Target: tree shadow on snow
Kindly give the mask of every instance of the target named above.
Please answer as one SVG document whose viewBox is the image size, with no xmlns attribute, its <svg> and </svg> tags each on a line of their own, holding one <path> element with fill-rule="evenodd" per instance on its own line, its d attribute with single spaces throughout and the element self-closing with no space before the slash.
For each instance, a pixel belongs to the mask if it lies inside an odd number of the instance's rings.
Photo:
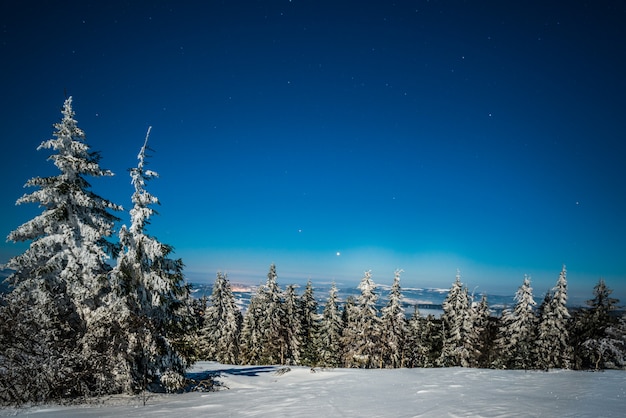
<svg viewBox="0 0 626 418">
<path fill-rule="evenodd" d="M 268 373 L 275 372 L 279 369 L 275 366 L 249 366 L 251 367 L 233 368 L 228 368 L 216 370 L 210 370 L 191 373 L 187 373 L 187 377 L 196 380 L 203 380 L 220 377 L 224 374 L 228 374 L 236 376 L 258 377 L 260 373 Z"/>
</svg>

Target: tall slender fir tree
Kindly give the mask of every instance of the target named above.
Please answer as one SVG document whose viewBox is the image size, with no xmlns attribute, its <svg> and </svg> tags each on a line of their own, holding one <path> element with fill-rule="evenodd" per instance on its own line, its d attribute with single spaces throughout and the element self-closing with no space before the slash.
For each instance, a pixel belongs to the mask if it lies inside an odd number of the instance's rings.
<svg viewBox="0 0 626 418">
<path fill-rule="evenodd" d="M 337 287 L 333 281 L 328 298 L 324 307 L 322 320 L 320 328 L 320 362 L 324 365 L 330 367 L 338 367 L 341 363 L 341 335 L 343 327 L 343 323 L 339 309 L 338 304 Z"/>
<path fill-rule="evenodd" d="M 472 304 L 470 312 L 472 320 L 472 328 L 468 340 L 471 348 L 470 363 L 470 367 L 489 367 L 491 364 L 490 351 L 491 353 L 491 340 L 492 336 L 491 327 L 491 312 L 488 304 L 486 295 L 483 295 L 480 302 Z"/>
<path fill-rule="evenodd" d="M 570 315 L 566 305 L 567 303 L 567 292 L 566 269 L 564 265 L 552 293 L 553 295 L 549 303 L 545 307 L 539 320 L 538 330 L 536 343 L 537 357 L 537 366 L 542 369 L 549 369 L 554 368 L 569 369 L 571 366 L 572 354 L 573 354 L 569 339 L 569 321 Z"/>
<path fill-rule="evenodd" d="M 400 276 L 403 270 L 396 270 L 387 305 L 382 309 L 381 322 L 381 340 L 382 358 L 383 364 L 389 367 L 396 368 L 405 366 L 405 351 L 404 347 L 407 336 L 407 323 L 404 309 L 402 306 L 402 296 L 400 282 Z"/>
<path fill-rule="evenodd" d="M 381 337 L 380 319 L 376 305 L 379 296 L 375 293 L 376 286 L 371 277 L 371 271 L 366 271 L 358 287 L 361 292 L 356 301 L 356 303 L 347 314 L 348 322 L 344 329 L 342 340 L 344 348 L 344 363 L 349 367 L 373 368 L 380 367 L 382 362 L 380 341 Z"/>
<path fill-rule="evenodd" d="M 261 360 L 263 347 L 263 323 L 264 309 L 262 295 L 261 296 L 262 286 L 260 286 L 251 298 L 243 318 L 242 329 L 240 335 L 240 355 L 239 359 L 241 364 L 261 364 Z"/>
<path fill-rule="evenodd" d="M 319 358 L 319 336 L 320 316 L 318 313 L 318 304 L 314 295 L 314 289 L 310 278 L 307 282 L 304 292 L 300 298 L 300 307 L 301 327 L 300 332 L 301 340 L 300 357 L 302 365 L 313 366 L 317 365 Z"/>
<path fill-rule="evenodd" d="M 209 360 L 215 360 L 224 364 L 238 364 L 239 350 L 239 337 L 241 329 L 242 317 L 241 313 L 236 304 L 232 290 L 226 274 L 218 272 L 214 284 L 209 306 L 207 306 L 204 315 L 204 321 L 201 332 L 201 345 L 200 349 L 202 357 Z"/>
<path fill-rule="evenodd" d="M 302 363 L 303 341 L 302 342 L 303 334 L 302 328 L 304 323 L 301 308 L 301 302 L 297 295 L 295 285 L 288 285 L 285 292 L 282 312 L 280 334 L 280 339 L 284 346 L 284 355 L 281 356 L 281 365 L 286 363 L 297 365 Z"/>
<path fill-rule="evenodd" d="M 468 337 L 471 330 L 470 303 L 467 290 L 460 281 L 460 272 L 457 271 L 456 279 L 443 303 L 443 313 L 442 317 L 443 335 L 443 344 L 441 354 L 438 360 L 438 364 L 443 367 L 450 366 L 458 366 L 469 367 L 470 359 L 471 354 L 468 345 Z"/>
<path fill-rule="evenodd" d="M 534 343 L 535 339 L 537 322 L 534 310 L 536 303 L 533 297 L 533 292 L 529 275 L 525 277 L 523 283 L 516 293 L 515 298 L 516 303 L 513 312 L 505 311 L 503 315 L 498 339 L 496 343 L 500 352 L 500 356 L 496 361 L 496 365 L 503 368 L 522 369 L 531 369 L 535 366 Z"/>
<path fill-rule="evenodd" d="M 158 199 L 146 190 L 146 183 L 159 175 L 155 172 L 146 168 L 150 128 L 147 135 L 138 155 L 138 166 L 130 170 L 131 182 L 135 189 L 132 196 L 131 223 L 130 229 L 123 225 L 119 233 L 122 250 L 112 274 L 113 282 L 119 296 L 123 301 L 127 318 L 128 339 L 133 343 L 129 348 L 134 380 L 142 384 L 160 379 L 169 389 L 176 389 L 183 381 L 183 373 L 190 364 L 194 353 L 185 343 L 186 335 L 194 331 L 189 288 L 184 282 L 182 260 L 169 258 L 174 249 L 169 245 L 164 244 L 148 234 L 146 230 L 150 219 L 155 213 L 151 206 L 159 203 Z"/>
<path fill-rule="evenodd" d="M 260 343 L 262 352 L 261 361 L 264 364 L 285 364 L 288 355 L 287 338 L 287 334 L 285 328 L 285 318 L 283 294 L 277 282 L 276 266 L 272 264 L 267 275 L 267 280 L 264 286 L 261 286 L 259 293 L 260 301 L 263 312 L 260 318 L 261 339 Z"/>
</svg>

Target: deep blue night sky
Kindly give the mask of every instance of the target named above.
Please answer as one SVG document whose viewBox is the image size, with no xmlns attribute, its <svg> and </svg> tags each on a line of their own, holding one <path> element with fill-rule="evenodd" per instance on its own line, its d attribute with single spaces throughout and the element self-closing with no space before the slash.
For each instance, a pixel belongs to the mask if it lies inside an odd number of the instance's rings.
<svg viewBox="0 0 626 418">
<path fill-rule="evenodd" d="M 233 282 L 261 282 L 273 261 L 283 284 L 296 281 L 355 283 L 371 268 L 375 282 L 391 283 L 395 268 L 404 268 L 403 285 L 449 288 L 459 267 L 465 284 L 489 292 L 513 294 L 527 273 L 531 275 L 537 299 L 555 283 L 563 263 L 567 265 L 571 296 L 587 299 L 600 276 L 626 301 L 626 25 L 626 3 L 619 1 L 576 2 L 430 1 L 260 1 L 48 2 L 3 0 L 0 4 L 0 120 L 2 124 L 0 231 L 6 235 L 41 210 L 33 206 L 14 206 L 28 178 L 56 173 L 45 151 L 35 151 L 40 142 L 50 137 L 65 95 L 73 95 L 76 117 L 92 148 L 102 153 L 101 165 L 116 172 L 116 178 L 92 181 L 94 192 L 129 208 L 132 189 L 127 169 L 134 166 L 148 126 L 152 126 L 150 167 L 162 175 L 148 187 L 163 202 L 148 231 L 175 248 L 191 281 L 213 280 L 216 270 L 226 271 Z M 0 264 L 24 250 L 24 244 L 1 243 Z"/>
</svg>

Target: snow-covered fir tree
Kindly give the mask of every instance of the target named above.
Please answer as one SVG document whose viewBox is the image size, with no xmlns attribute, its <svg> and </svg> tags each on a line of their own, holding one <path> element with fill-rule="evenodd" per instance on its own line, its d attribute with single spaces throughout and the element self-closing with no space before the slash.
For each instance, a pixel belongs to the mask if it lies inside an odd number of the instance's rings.
<svg viewBox="0 0 626 418">
<path fill-rule="evenodd" d="M 256 292 L 252 297 L 244 317 L 240 337 L 240 360 L 242 364 L 285 364 L 288 360 L 292 363 L 297 362 L 299 344 L 297 340 L 293 338 L 293 333 L 290 326 L 300 326 L 300 320 L 297 314 L 298 308 L 297 295 L 295 295 L 295 288 L 291 289 L 292 293 L 288 307 L 285 298 L 288 293 L 283 293 L 278 285 L 276 267 L 273 263 L 269 270 L 265 284 L 260 285 Z M 287 318 L 286 307 L 294 313 L 291 318 Z"/>
<path fill-rule="evenodd" d="M 610 313 L 615 310 L 619 300 L 615 298 L 611 297 L 612 291 L 606 284 L 604 280 L 600 279 L 593 290 L 594 297 L 586 302 L 588 308 L 584 309 L 578 310 L 573 320 L 573 324 L 570 334 L 572 341 L 573 352 L 574 361 L 573 368 L 579 369 L 598 368 L 605 362 L 606 358 L 602 349 L 603 345 L 600 341 L 606 338 L 606 330 L 616 322 Z"/>
<path fill-rule="evenodd" d="M 552 297 L 550 301 L 544 308 L 539 321 L 536 344 L 537 360 L 537 367 L 544 369 L 558 368 L 567 369 L 571 367 L 572 354 L 573 354 L 569 339 L 568 323 L 570 316 L 567 306 L 567 292 L 566 269 L 564 265 L 552 293 Z"/>
<path fill-rule="evenodd" d="M 85 319 L 98 305 L 103 290 L 107 285 L 105 274 L 110 268 L 106 261 L 114 252 L 114 245 L 106 239 L 112 235 L 114 222 L 118 220 L 110 211 L 122 208 L 93 193 L 86 178 L 113 176 L 112 172 L 99 167 L 100 154 L 92 151 L 85 141 L 85 133 L 77 126 L 70 96 L 64 103 L 62 121 L 55 126 L 54 138 L 43 142 L 37 149 L 51 149 L 57 152 L 49 157 L 61 174 L 50 177 L 36 177 L 29 180 L 25 186 L 40 188 L 18 199 L 17 204 L 36 203 L 45 209 L 42 214 L 27 222 L 9 234 L 8 240 L 16 242 L 31 241 L 30 248 L 23 254 L 13 258 L 8 262 L 7 267 L 16 271 L 8 280 L 16 289 L 15 296 L 23 290 L 37 292 L 40 284 L 58 281 L 68 286 L 65 290 L 75 305 L 81 318 Z"/>
<path fill-rule="evenodd" d="M 419 367 L 426 367 L 428 350 L 425 344 L 425 333 L 424 327 L 426 320 L 420 316 L 420 313 L 417 305 L 415 305 L 414 310 L 407 324 L 404 353 L 405 361 L 405 366 L 410 368 Z"/>
<path fill-rule="evenodd" d="M 468 345 L 468 338 L 471 331 L 470 303 L 467 290 L 460 281 L 460 272 L 457 271 L 456 279 L 443 303 L 442 327 L 443 337 L 441 354 L 438 360 L 438 365 L 443 367 L 454 366 L 459 366 L 468 367 L 470 364 L 471 351 Z"/>
<path fill-rule="evenodd" d="M 242 329 L 240 335 L 240 354 L 239 359 L 241 364 L 260 364 L 263 347 L 263 321 L 264 310 L 263 301 L 261 293 L 262 285 L 257 290 L 251 299 L 243 318 Z"/>
<path fill-rule="evenodd" d="M 15 272 L 7 279 L 13 291 L 6 298 L 7 312 L 17 326 L 9 330 L 11 334 L 2 350 L 0 369 L 9 370 L 14 381 L 5 382 L 6 374 L 0 374 L 0 393 L 9 385 L 14 391 L 16 402 L 34 401 L 39 402 L 55 398 L 120 391 L 115 382 L 104 384 L 115 371 L 114 359 L 110 358 L 110 349 L 115 349 L 108 340 L 115 327 L 109 326 L 110 316 L 101 314 L 111 289 L 106 277 L 110 267 L 107 261 L 116 247 L 109 241 L 117 218 L 110 212 L 121 208 L 93 192 L 87 179 L 112 176 L 111 172 L 99 166 L 100 155 L 90 150 L 84 133 L 78 126 L 70 97 L 64 103 L 61 122 L 55 124 L 54 138 L 42 142 L 37 149 L 54 151 L 48 158 L 60 172 L 56 176 L 31 178 L 25 185 L 38 189 L 19 198 L 17 204 L 34 203 L 43 209 L 41 214 L 23 224 L 9 234 L 8 241 L 31 243 L 25 252 L 9 260 L 7 267 Z M 23 355 L 11 356 L 21 350 Z"/>
<path fill-rule="evenodd" d="M 404 309 L 402 306 L 402 296 L 400 282 L 400 277 L 402 270 L 396 270 L 387 305 L 382 309 L 381 322 L 381 337 L 382 359 L 384 365 L 392 368 L 405 367 L 405 341 L 407 337 L 407 323 Z"/>
<path fill-rule="evenodd" d="M 523 283 L 518 289 L 515 295 L 515 306 L 512 312 L 508 310 L 504 311 L 502 316 L 498 339 L 496 345 L 500 354 L 495 361 L 496 365 L 503 368 L 522 369 L 531 369 L 535 367 L 534 345 L 536 332 L 537 322 L 534 310 L 536 305 L 533 296 L 533 290 L 531 286 L 531 280 L 529 276 L 525 276 Z"/>
<path fill-rule="evenodd" d="M 276 266 L 272 264 L 268 273 L 266 284 L 261 289 L 262 301 L 265 312 L 262 320 L 263 338 L 262 342 L 263 346 L 263 362 L 266 364 L 284 364 L 288 352 L 286 337 L 284 330 L 285 319 L 285 313 L 283 307 L 283 294 L 278 284 L 277 279 Z"/>
<path fill-rule="evenodd" d="M 343 323 L 341 341 L 342 353 L 342 363 L 343 367 L 361 367 L 361 362 L 357 362 L 360 358 L 357 353 L 357 340 L 361 338 L 356 323 L 356 319 L 358 315 L 358 309 L 355 301 L 353 297 L 349 297 L 344 305 L 342 316 L 342 321 Z"/>
<path fill-rule="evenodd" d="M 492 342 L 491 321 L 490 322 L 491 314 L 486 295 L 483 295 L 480 302 L 472 304 L 470 311 L 472 326 L 470 334 L 468 339 L 472 348 L 470 359 L 470 365 L 473 367 L 488 367 L 492 364 L 490 355 Z"/>
<path fill-rule="evenodd" d="M 239 337 L 241 329 L 242 315 L 237 305 L 229 282 L 226 274 L 218 272 L 214 283 L 209 305 L 204 312 L 204 322 L 200 333 L 201 337 L 200 347 L 201 357 L 208 360 L 214 360 L 226 364 L 238 364 L 239 350 Z"/>
<path fill-rule="evenodd" d="M 342 344 L 344 348 L 344 364 L 348 367 L 353 367 L 370 368 L 381 367 L 382 358 L 380 340 L 381 336 L 380 319 L 376 305 L 378 297 L 375 292 L 376 286 L 371 277 L 371 271 L 366 271 L 358 287 L 361 292 L 356 301 L 353 307 L 345 307 L 351 309 L 347 314 L 348 322 L 344 328 L 342 338 Z"/>
<path fill-rule="evenodd" d="M 442 351 L 444 338 L 445 336 L 443 328 L 443 324 L 441 320 L 435 318 L 433 314 L 429 314 L 422 323 L 422 340 L 426 356 L 424 360 L 423 367 L 435 367 L 439 365 L 439 361 Z"/>
<path fill-rule="evenodd" d="M 300 298 L 300 304 L 299 308 L 301 321 L 300 337 L 301 341 L 300 354 L 301 364 L 309 366 L 316 366 L 319 360 L 319 335 L 320 317 L 318 313 L 318 305 L 314 295 L 314 289 L 310 278 L 307 282 L 304 292 Z"/>
<path fill-rule="evenodd" d="M 169 258 L 173 250 L 170 245 L 164 244 L 148 234 L 146 229 L 150 219 L 155 212 L 152 206 L 159 203 L 158 199 L 146 190 L 146 183 L 159 175 L 146 167 L 150 128 L 138 155 L 138 166 L 130 170 L 131 182 L 134 187 L 132 198 L 133 207 L 130 212 L 131 220 L 130 229 L 123 225 L 120 230 L 119 235 L 122 248 L 118 261 L 111 275 L 117 293 L 126 308 L 119 311 L 120 318 L 127 314 L 126 327 L 130 343 L 128 356 L 132 364 L 133 378 L 138 385 L 146 381 L 150 382 L 165 376 L 171 381 L 182 380 L 182 375 L 191 362 L 191 353 L 185 343 L 186 335 L 194 330 L 189 288 L 184 281 L 182 260 Z"/>
<path fill-rule="evenodd" d="M 341 335 L 343 327 L 343 323 L 339 309 L 338 302 L 337 287 L 333 281 L 328 298 L 324 307 L 322 321 L 320 326 L 319 337 L 320 352 L 319 353 L 321 364 L 328 367 L 338 367 L 341 363 Z"/>
<path fill-rule="evenodd" d="M 283 314 L 281 322 L 280 339 L 284 346 L 284 355 L 282 355 L 281 364 L 292 364 L 297 365 L 302 363 L 302 340 L 303 332 L 302 330 L 303 322 L 300 299 L 298 297 L 295 285 L 288 285 L 285 291 L 283 306 L 282 310 Z"/>
</svg>

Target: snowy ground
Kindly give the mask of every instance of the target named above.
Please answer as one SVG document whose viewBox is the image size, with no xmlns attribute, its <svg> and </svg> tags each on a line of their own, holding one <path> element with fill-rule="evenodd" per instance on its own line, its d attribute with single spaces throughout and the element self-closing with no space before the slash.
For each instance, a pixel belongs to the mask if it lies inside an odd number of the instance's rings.
<svg viewBox="0 0 626 418">
<path fill-rule="evenodd" d="M 127 417 L 245 416 L 298 417 L 452 417 L 462 416 L 497 417 L 528 417 L 532 416 L 553 417 L 623 417 L 626 409 L 626 371 L 587 372 L 564 371 L 536 372 L 466 369 L 461 368 L 374 370 L 338 369 L 311 370 L 303 367 L 291 367 L 289 372 L 280 375 L 280 367 L 228 366 L 204 361 L 194 367 L 193 372 L 214 371 L 220 374 L 219 381 L 226 387 L 216 392 L 197 392 L 178 395 L 149 395 L 146 406 L 142 405 L 142 397 L 113 397 L 103 400 L 97 405 L 66 407 L 49 406 L 17 410 L 0 410 L 0 415 L 33 415 L 49 417 L 97 417 L 106 416 Z"/>
</svg>

